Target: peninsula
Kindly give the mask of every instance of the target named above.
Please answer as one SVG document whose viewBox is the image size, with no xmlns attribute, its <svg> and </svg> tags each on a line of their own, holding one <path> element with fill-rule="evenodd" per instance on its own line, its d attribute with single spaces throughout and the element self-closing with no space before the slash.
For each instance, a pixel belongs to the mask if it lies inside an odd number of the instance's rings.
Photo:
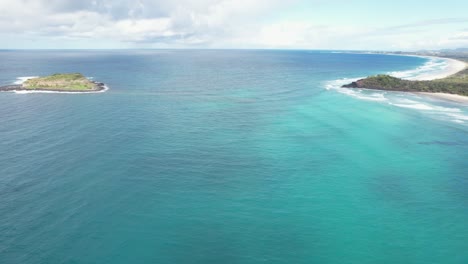
<svg viewBox="0 0 468 264">
<path fill-rule="evenodd" d="M 55 74 L 48 76 L 29 79 L 22 83 L 23 84 L 9 85 L 0 87 L 0 91 L 40 91 L 63 92 L 72 92 L 81 93 L 102 91 L 105 90 L 105 86 L 103 83 L 92 81 L 88 79 L 80 73 L 63 73 Z"/>
<path fill-rule="evenodd" d="M 468 68 L 462 68 L 461 71 L 441 79 L 423 80 L 407 80 L 394 77 L 387 75 L 382 75 L 370 76 L 342 86 L 346 88 L 360 88 L 381 90 L 394 91 L 430 93 L 435 95 L 440 94 L 458 95 L 463 96 L 468 96 Z M 459 56 L 445 56 L 438 54 L 441 57 L 458 60 L 460 62 L 468 63 L 468 57 L 457 55 Z"/>
</svg>

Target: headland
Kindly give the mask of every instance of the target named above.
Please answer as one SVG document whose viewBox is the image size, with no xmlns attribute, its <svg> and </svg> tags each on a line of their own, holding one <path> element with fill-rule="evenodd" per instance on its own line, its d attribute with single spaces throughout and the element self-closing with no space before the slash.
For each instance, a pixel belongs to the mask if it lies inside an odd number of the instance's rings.
<svg viewBox="0 0 468 264">
<path fill-rule="evenodd" d="M 342 86 L 345 88 L 357 88 L 381 90 L 391 91 L 410 92 L 425 95 L 429 95 L 436 98 L 463 103 L 468 103 L 468 54 L 464 53 L 438 53 L 434 54 L 420 53 L 401 53 L 397 55 L 403 55 L 427 57 L 435 57 L 444 59 L 448 65 L 440 71 L 433 73 L 420 75 L 412 78 L 404 79 L 382 74 L 383 75 L 370 76 Z"/>
</svg>

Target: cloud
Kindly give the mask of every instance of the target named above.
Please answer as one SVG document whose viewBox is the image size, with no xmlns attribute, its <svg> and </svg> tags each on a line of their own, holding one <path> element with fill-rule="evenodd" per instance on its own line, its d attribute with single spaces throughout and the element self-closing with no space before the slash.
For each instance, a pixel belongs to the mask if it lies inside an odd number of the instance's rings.
<svg viewBox="0 0 468 264">
<path fill-rule="evenodd" d="M 412 23 L 404 24 L 385 28 L 387 29 L 385 30 L 394 30 L 409 29 L 425 27 L 430 27 L 439 25 L 454 24 L 464 24 L 468 22 L 468 18 L 440 18 L 438 19 L 424 20 Z"/>
<path fill-rule="evenodd" d="M 269 12 L 287 4 L 288 1 L 269 0 L 204 0 L 194 1 L 184 0 L 180 1 L 142 0 L 85 0 L 81 1 L 67 0 L 20 0 L 13 3 L 0 0 L 0 33 L 7 33 L 20 32 L 24 34 L 70 38 L 111 38 L 118 41 L 141 43 L 160 42 L 184 42 L 188 44 L 193 44 L 213 42 L 217 38 L 225 38 L 236 34 L 246 24 L 251 23 L 255 24 L 257 19 Z"/>
<path fill-rule="evenodd" d="M 292 48 L 315 49 L 338 49 L 343 46 L 343 40 L 348 39 L 348 44 L 352 43 L 353 36 L 363 33 L 363 29 L 347 26 L 335 26 L 316 24 L 309 21 L 301 20 L 285 20 L 261 26 L 258 31 L 248 42 L 260 47 L 275 48 Z M 350 44 L 348 47 L 353 48 Z"/>
<path fill-rule="evenodd" d="M 91 47 L 100 43 L 112 43 L 129 47 L 176 47 L 253 48 L 296 48 L 319 49 L 412 49 L 460 45 L 466 45 L 466 33 L 441 30 L 439 26 L 463 24 L 468 22 L 468 18 L 447 18 L 429 19 L 393 26 L 379 27 L 374 24 L 354 24 L 351 20 L 349 24 L 336 24 L 332 16 L 327 20 L 315 19 L 313 14 L 306 16 L 285 15 L 290 7 L 302 0 L 179 0 L 175 1 L 159 0 L 20 0 L 14 1 L 0 0 L 0 36 L 10 39 L 18 39 L 34 41 L 39 40 L 54 47 L 59 47 L 64 43 L 72 46 L 76 43 L 88 43 Z M 325 2 L 322 0 L 311 0 L 306 2 L 308 6 Z"/>
<path fill-rule="evenodd" d="M 453 37 L 449 38 L 451 40 L 468 40 L 468 30 L 466 30 L 466 31 L 455 34 Z"/>
</svg>

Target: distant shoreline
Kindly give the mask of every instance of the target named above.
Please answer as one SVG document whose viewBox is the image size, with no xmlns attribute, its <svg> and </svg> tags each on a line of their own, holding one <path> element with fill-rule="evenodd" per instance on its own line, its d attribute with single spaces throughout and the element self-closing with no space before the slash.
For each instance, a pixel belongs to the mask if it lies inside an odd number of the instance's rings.
<svg viewBox="0 0 468 264">
<path fill-rule="evenodd" d="M 413 78 L 409 78 L 408 80 L 413 80 L 424 81 L 441 79 L 446 78 L 466 69 L 468 65 L 467 63 L 462 61 L 450 58 L 439 57 L 435 56 L 419 56 L 417 57 L 428 58 L 433 58 L 442 59 L 448 62 L 448 67 L 442 71 L 436 73 L 423 75 L 420 75 Z"/>
<path fill-rule="evenodd" d="M 447 69 L 436 74 L 428 75 L 417 76 L 414 80 L 434 80 L 446 78 L 464 70 L 468 67 L 468 64 L 462 61 L 450 58 L 439 57 L 433 56 L 420 56 L 422 57 L 443 59 L 447 61 L 449 65 L 448 65 Z M 456 94 L 442 93 L 418 92 L 416 94 L 422 95 L 438 99 L 460 103 L 468 104 L 468 96 L 460 95 Z"/>
<path fill-rule="evenodd" d="M 430 97 L 443 100 L 446 101 L 456 102 L 459 103 L 468 104 L 468 96 L 458 95 L 459 94 L 441 93 L 421 92 L 415 92 L 415 94 L 420 95 L 427 96 L 425 97 Z"/>
<path fill-rule="evenodd" d="M 455 74 L 468 68 L 468 62 L 461 61 L 456 59 L 438 56 L 432 55 L 404 54 L 406 53 L 380 53 L 376 52 L 374 53 L 363 53 L 366 54 L 373 54 L 386 55 L 397 56 L 416 57 L 430 59 L 442 59 L 448 62 L 448 66 L 445 70 L 435 73 L 431 74 L 421 75 L 411 78 L 402 78 L 408 80 L 416 80 L 420 81 L 429 80 L 434 80 L 446 78 Z"/>
<path fill-rule="evenodd" d="M 407 92 L 453 102 L 468 104 L 468 96 L 455 93 L 448 93 L 436 91 L 418 90 L 417 85 L 419 83 L 425 83 L 430 84 L 434 81 L 440 83 L 444 82 L 446 78 L 449 80 L 456 77 L 458 73 L 467 69 L 468 65 L 466 62 L 452 58 L 428 55 L 408 54 L 387 53 L 383 55 L 407 56 L 414 57 L 418 57 L 432 59 L 434 58 L 441 59 L 447 62 L 447 67 L 443 70 L 427 74 L 421 74 L 417 76 L 409 78 L 400 78 L 392 77 L 394 84 L 388 85 L 388 80 L 384 79 L 391 76 L 387 75 L 370 76 L 366 78 L 354 81 L 349 84 L 341 86 L 347 88 L 357 88 L 375 90 L 395 91 L 402 92 Z M 414 88 L 412 83 L 412 82 L 414 82 Z"/>
</svg>

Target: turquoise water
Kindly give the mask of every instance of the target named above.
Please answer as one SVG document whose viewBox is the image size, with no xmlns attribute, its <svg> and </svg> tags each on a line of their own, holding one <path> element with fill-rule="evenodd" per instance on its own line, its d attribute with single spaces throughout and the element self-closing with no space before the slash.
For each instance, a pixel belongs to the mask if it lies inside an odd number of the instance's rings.
<svg viewBox="0 0 468 264">
<path fill-rule="evenodd" d="M 468 143 L 468 106 L 408 94 L 338 89 L 340 83 L 370 74 L 392 72 L 418 74 L 413 69 L 424 65 L 436 70 L 443 66 L 440 61 L 411 57 L 302 51 L 200 51 L 145 50 L 141 51 L 1 51 L 0 84 L 9 84 L 24 76 L 33 76 L 62 72 L 79 72 L 109 85 L 109 91 L 97 94 L 28 94 L 0 93 L 0 263 L 448 263 L 468 263 Z"/>
</svg>

